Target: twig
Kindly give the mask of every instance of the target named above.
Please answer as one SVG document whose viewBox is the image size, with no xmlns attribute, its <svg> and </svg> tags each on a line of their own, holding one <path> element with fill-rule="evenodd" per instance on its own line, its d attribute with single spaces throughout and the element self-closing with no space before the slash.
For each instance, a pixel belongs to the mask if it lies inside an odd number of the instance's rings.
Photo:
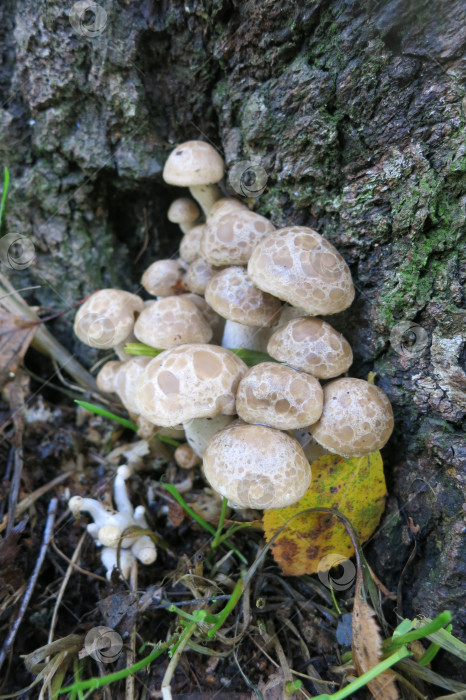
<svg viewBox="0 0 466 700">
<path fill-rule="evenodd" d="M 29 579 L 29 583 L 19 609 L 18 613 L 9 633 L 6 638 L 2 649 L 0 652 L 0 669 L 8 655 L 28 606 L 34 590 L 49 544 L 52 535 L 58 500 L 54 497 L 49 504 L 41 548 L 33 571 Z"/>
<path fill-rule="evenodd" d="M 69 580 L 73 571 L 74 565 L 80 554 L 87 532 L 84 531 L 74 551 L 66 572 L 61 584 L 57 597 L 52 617 L 50 628 L 49 630 L 48 643 L 49 645 L 53 640 L 55 627 L 57 619 L 59 607 Z"/>
<path fill-rule="evenodd" d="M 58 547 L 55 542 L 52 536 L 51 542 L 52 546 L 56 553 L 64 559 L 74 569 L 78 572 L 101 581 L 105 583 L 108 583 L 107 579 L 103 577 L 88 570 L 84 569 L 75 563 L 72 562 L 70 558 L 65 555 Z M 86 533 L 83 534 L 86 535 Z"/>
</svg>

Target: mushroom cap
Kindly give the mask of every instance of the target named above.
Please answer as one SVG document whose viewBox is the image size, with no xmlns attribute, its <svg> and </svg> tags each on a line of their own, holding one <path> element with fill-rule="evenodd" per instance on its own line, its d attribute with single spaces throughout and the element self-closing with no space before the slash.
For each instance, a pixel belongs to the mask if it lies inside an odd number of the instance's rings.
<svg viewBox="0 0 466 700">
<path fill-rule="evenodd" d="M 247 326 L 262 327 L 268 327 L 273 325 L 277 319 L 281 308 L 281 302 L 276 298 L 258 289 L 249 277 L 244 267 L 233 266 L 225 269 L 215 275 L 208 283 L 205 290 L 205 297 L 209 305 L 224 318 L 235 321 Z"/>
<path fill-rule="evenodd" d="M 141 279 L 141 283 L 146 290 L 151 294 L 155 296 L 168 296 L 173 295 L 182 279 L 183 271 L 181 265 L 175 260 L 167 259 L 165 260 L 159 260 L 151 264 L 145 271 Z"/>
<path fill-rule="evenodd" d="M 168 220 L 174 223 L 193 223 L 200 215 L 200 210 L 196 203 L 191 198 L 178 198 L 172 202 L 168 210 L 167 215 Z"/>
<path fill-rule="evenodd" d="M 213 334 L 212 339 L 212 344 L 220 344 L 225 323 L 225 319 L 212 309 L 203 296 L 189 292 L 183 295 L 183 296 L 191 301 L 201 312 L 207 322 L 212 329 Z"/>
<path fill-rule="evenodd" d="M 207 223 L 210 223 L 212 220 L 232 211 L 237 211 L 242 209 L 249 211 L 246 205 L 242 202 L 234 198 L 230 197 L 225 197 L 218 200 L 213 204 L 208 214 L 207 219 Z"/>
<path fill-rule="evenodd" d="M 209 262 L 214 265 L 243 265 L 247 263 L 256 245 L 266 236 L 272 233 L 275 229 L 272 223 L 266 218 L 247 209 L 235 206 L 230 212 L 217 216 L 212 217 L 208 223 L 201 244 L 201 255 Z"/>
<path fill-rule="evenodd" d="M 163 175 L 164 181 L 172 185 L 184 187 L 213 184 L 221 180 L 224 175 L 224 161 L 215 149 L 210 144 L 200 141 L 189 141 L 180 145 L 171 152 L 164 166 Z"/>
<path fill-rule="evenodd" d="M 186 233 L 181 240 L 179 250 L 180 258 L 185 262 L 189 264 L 201 256 L 200 250 L 202 238 L 206 229 L 205 223 L 195 226 Z"/>
<path fill-rule="evenodd" d="M 112 393 L 116 393 L 116 381 L 119 371 L 126 362 L 118 361 L 109 361 L 104 364 L 97 375 L 96 382 L 99 389 L 104 392 Z"/>
<path fill-rule="evenodd" d="M 350 270 L 342 257 L 332 245 L 315 231 L 307 227 L 293 226 L 278 230 L 260 241 L 251 255 L 248 266 L 248 273 L 256 286 L 297 307 L 302 308 L 310 315 L 337 313 L 347 308 L 354 300 L 354 290 Z"/>
<path fill-rule="evenodd" d="M 155 348 L 166 349 L 188 343 L 208 343 L 212 336 L 212 330 L 202 314 L 193 302 L 181 295 L 168 297 L 156 301 L 142 311 L 134 327 L 134 332 L 138 340 Z"/>
<path fill-rule="evenodd" d="M 316 422 L 321 416 L 323 405 L 323 391 L 318 380 L 307 374 L 273 362 L 263 362 L 249 369 L 239 384 L 236 402 L 238 416 L 248 423 L 258 423 L 282 430 L 287 430 L 303 428 Z"/>
<path fill-rule="evenodd" d="M 320 420 L 308 429 L 316 441 L 330 452 L 346 457 L 358 457 L 369 454 L 383 447 L 388 440 L 393 430 L 394 424 L 393 412 L 389 399 L 381 389 L 364 380 L 353 378 L 342 378 L 333 381 L 324 386 L 324 401 L 323 410 Z"/>
<path fill-rule="evenodd" d="M 220 414 L 233 415 L 235 411 L 235 400 L 237 388 L 240 380 L 247 370 L 247 365 L 231 351 L 215 345 L 187 344 L 163 352 L 152 360 L 146 367 L 138 382 L 136 393 L 138 412 L 148 420 L 159 426 L 173 426 L 196 417 L 210 417 Z"/>
<path fill-rule="evenodd" d="M 212 277 L 219 272 L 222 268 L 213 266 L 206 261 L 201 257 L 199 257 L 190 264 L 184 276 L 184 282 L 186 287 L 192 292 L 199 294 L 204 294 L 207 284 Z"/>
<path fill-rule="evenodd" d="M 137 409 L 134 397 L 135 390 L 137 382 L 144 369 L 152 358 L 147 356 L 136 356 L 123 364 L 119 371 L 115 381 L 115 391 L 119 396 L 123 404 L 129 412 L 137 413 Z M 118 471 L 121 473 L 121 466 Z"/>
<path fill-rule="evenodd" d="M 92 347 L 107 349 L 115 346 L 125 341 L 131 333 L 134 325 L 134 316 L 144 308 L 144 302 L 139 296 L 122 290 L 112 289 L 103 289 L 92 294 L 80 307 L 76 315 L 74 323 L 74 332 L 81 342 Z"/>
<path fill-rule="evenodd" d="M 270 509 L 287 507 L 300 500 L 309 487 L 311 480 L 311 469 L 297 440 L 285 433 L 266 426 L 235 423 L 214 435 L 207 445 L 203 458 L 203 464 L 205 477 L 214 489 L 232 503 L 242 508 Z"/>
<path fill-rule="evenodd" d="M 322 379 L 327 379 L 335 377 L 347 371 L 353 360 L 353 355 L 351 347 L 345 338 L 329 324 L 320 319 L 307 317 L 294 319 L 284 324 L 271 336 L 266 351 L 274 358 Z"/>
<path fill-rule="evenodd" d="M 187 442 L 182 444 L 177 447 L 174 453 L 174 458 L 176 462 L 181 468 L 186 469 L 191 469 L 200 464 L 201 460 L 188 443 Z"/>
</svg>

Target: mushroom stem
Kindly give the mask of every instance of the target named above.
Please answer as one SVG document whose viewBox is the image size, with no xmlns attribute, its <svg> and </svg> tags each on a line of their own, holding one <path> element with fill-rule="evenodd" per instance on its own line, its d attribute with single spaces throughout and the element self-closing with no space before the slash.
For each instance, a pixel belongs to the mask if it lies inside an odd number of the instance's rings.
<svg viewBox="0 0 466 700">
<path fill-rule="evenodd" d="M 128 479 L 130 475 L 130 470 L 127 465 L 123 465 L 118 468 L 114 483 L 114 500 L 119 513 L 125 513 L 131 515 L 133 514 L 133 509 L 126 486 L 126 479 Z"/>
<path fill-rule="evenodd" d="M 183 425 L 187 442 L 198 457 L 202 458 L 204 451 L 209 440 L 215 433 L 224 428 L 233 420 L 234 417 L 220 414 L 211 418 L 195 418 L 185 422 Z"/>
<path fill-rule="evenodd" d="M 247 326 L 232 320 L 226 320 L 221 346 L 234 349 L 239 348 L 265 352 L 270 332 L 268 328 L 262 328 L 251 326 Z"/>
<path fill-rule="evenodd" d="M 217 185 L 213 184 L 207 185 L 194 185 L 190 186 L 190 193 L 200 205 L 206 217 L 207 217 L 214 203 L 218 200 L 223 197 L 223 193 Z"/>
</svg>

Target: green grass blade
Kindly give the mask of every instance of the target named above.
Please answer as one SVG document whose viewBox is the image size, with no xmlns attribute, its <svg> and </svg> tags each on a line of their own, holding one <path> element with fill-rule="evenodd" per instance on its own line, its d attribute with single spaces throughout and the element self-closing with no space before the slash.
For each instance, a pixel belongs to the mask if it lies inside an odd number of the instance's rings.
<svg viewBox="0 0 466 700">
<path fill-rule="evenodd" d="M 128 343 L 125 345 L 124 352 L 127 354 L 141 356 L 148 356 L 155 357 L 165 351 L 161 349 L 154 348 L 143 343 Z"/>
<path fill-rule="evenodd" d="M 263 362 L 278 362 L 265 352 L 256 351 L 247 349 L 239 348 L 227 348 L 234 353 L 241 359 L 250 367 L 254 366 Z"/>
<path fill-rule="evenodd" d="M 7 167 L 4 167 L 4 176 L 3 189 L 2 196 L 0 204 L 0 229 L 1 229 L 6 202 L 8 191 L 10 179 L 9 171 Z"/>
<path fill-rule="evenodd" d="M 104 417 L 117 422 L 123 426 L 137 432 L 138 426 L 133 422 L 108 411 L 96 405 L 86 402 L 79 400 L 75 400 L 75 403 L 81 406 L 90 412 Z"/>
</svg>

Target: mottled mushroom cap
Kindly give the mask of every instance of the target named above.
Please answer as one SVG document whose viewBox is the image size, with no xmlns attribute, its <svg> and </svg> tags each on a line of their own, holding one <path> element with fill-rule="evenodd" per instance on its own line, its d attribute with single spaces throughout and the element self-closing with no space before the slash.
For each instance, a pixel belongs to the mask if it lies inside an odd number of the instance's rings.
<svg viewBox="0 0 466 700">
<path fill-rule="evenodd" d="M 232 211 L 244 210 L 248 210 L 247 206 L 242 202 L 234 198 L 228 197 L 218 199 L 214 204 L 213 204 L 208 214 L 207 219 L 207 223 L 210 223 L 212 220 Z"/>
<path fill-rule="evenodd" d="M 136 356 L 126 362 L 124 362 L 118 373 L 115 383 L 115 390 L 124 405 L 129 412 L 138 413 L 134 396 L 137 382 L 144 369 L 152 358 L 147 356 Z"/>
<path fill-rule="evenodd" d="M 316 422 L 321 416 L 323 405 L 323 392 L 318 380 L 307 374 L 274 362 L 263 362 L 249 369 L 239 384 L 236 403 L 237 411 L 240 418 L 249 423 L 260 423 L 282 430 L 287 430 L 303 428 Z"/>
<path fill-rule="evenodd" d="M 298 226 L 279 229 L 265 238 L 254 249 L 248 264 L 248 272 L 252 280 L 260 289 L 273 294 L 294 306 L 304 309 L 309 315 L 332 314 L 346 309 L 354 300 L 354 289 L 350 271 L 345 261 L 333 246 L 312 229 Z"/>
<path fill-rule="evenodd" d="M 275 230 L 273 224 L 267 219 L 247 209 L 235 206 L 231 211 L 220 216 L 213 216 L 207 225 L 201 244 L 201 255 L 209 262 L 214 265 L 246 265 L 256 245 L 266 236 Z"/>
<path fill-rule="evenodd" d="M 104 392 L 112 393 L 116 392 L 116 380 L 120 369 L 125 363 L 121 361 L 109 361 L 103 365 L 96 377 L 96 383 L 99 389 Z"/>
<path fill-rule="evenodd" d="M 219 272 L 221 268 L 213 266 L 201 257 L 199 257 L 190 264 L 185 274 L 184 279 L 185 286 L 192 292 L 199 294 L 204 294 L 207 284 L 213 276 Z"/>
<path fill-rule="evenodd" d="M 277 319 L 281 308 L 281 302 L 271 295 L 263 292 L 254 285 L 243 267 L 234 266 L 225 269 L 215 275 L 208 283 L 205 290 L 205 298 L 210 306 L 225 319 L 232 320 L 247 326 L 260 327 L 268 327 L 273 325 Z"/>
<path fill-rule="evenodd" d="M 307 317 L 292 320 L 284 324 L 271 336 L 266 350 L 273 358 L 309 373 L 319 378 L 326 379 L 335 377 L 347 371 L 353 360 L 353 355 L 351 347 L 344 337 L 329 324 L 320 319 Z"/>
<path fill-rule="evenodd" d="M 224 176 L 224 161 L 215 149 L 210 144 L 200 141 L 189 141 L 182 144 L 172 151 L 165 164 L 163 172 L 163 179 L 169 184 L 184 187 L 213 184 L 219 182 Z"/>
<path fill-rule="evenodd" d="M 182 237 L 180 244 L 179 253 L 182 260 L 189 264 L 201 256 L 200 250 L 202 238 L 206 229 L 205 223 L 195 226 Z"/>
<path fill-rule="evenodd" d="M 205 477 L 214 489 L 236 506 L 243 508 L 271 509 L 287 507 L 300 500 L 307 490 L 311 481 L 311 470 L 299 442 L 282 431 L 259 425 L 246 425 L 234 423 L 213 436 L 207 445 L 203 458 L 203 464 Z"/>
<path fill-rule="evenodd" d="M 154 302 L 141 313 L 134 327 L 134 334 L 139 341 L 156 348 L 165 349 L 188 343 L 208 343 L 212 336 L 212 330 L 199 309 L 188 299 L 183 295 L 167 297 Z"/>
<path fill-rule="evenodd" d="M 200 215 L 200 210 L 196 203 L 191 198 L 178 198 L 172 202 L 168 210 L 167 215 L 168 220 L 174 223 L 191 223 L 197 220 Z"/>
<path fill-rule="evenodd" d="M 107 349 L 115 346 L 123 342 L 130 336 L 133 329 L 135 314 L 144 308 L 144 301 L 136 295 L 122 290 L 112 289 L 103 289 L 92 294 L 80 307 L 76 315 L 74 323 L 74 332 L 81 342 L 92 347 Z"/>
<path fill-rule="evenodd" d="M 235 400 L 237 388 L 240 380 L 247 370 L 247 365 L 229 350 L 214 345 L 188 344 L 164 352 L 152 359 L 145 369 L 139 380 L 136 395 L 138 412 L 154 424 L 162 426 L 171 426 L 183 423 L 197 417 L 210 417 L 220 414 L 231 415 L 235 414 Z"/>
<path fill-rule="evenodd" d="M 146 290 L 151 294 L 155 296 L 169 296 L 174 294 L 178 287 L 182 279 L 183 271 L 178 261 L 170 259 L 159 260 L 151 264 L 145 271 L 141 279 L 141 283 Z"/>
<path fill-rule="evenodd" d="M 380 449 L 386 444 L 393 430 L 394 424 L 393 412 L 389 399 L 381 389 L 364 380 L 352 378 L 342 378 L 333 381 L 324 386 L 324 403 L 322 415 L 319 421 L 310 427 L 309 431 L 318 443 L 331 452 L 344 457 L 359 457 Z"/>
</svg>

